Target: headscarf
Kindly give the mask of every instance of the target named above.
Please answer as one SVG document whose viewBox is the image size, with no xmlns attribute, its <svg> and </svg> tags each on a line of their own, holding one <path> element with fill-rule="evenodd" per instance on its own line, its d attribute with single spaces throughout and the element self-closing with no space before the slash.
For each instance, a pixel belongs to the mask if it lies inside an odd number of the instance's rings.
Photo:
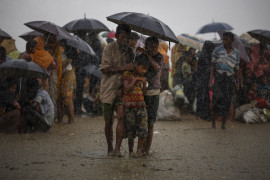
<svg viewBox="0 0 270 180">
<path fill-rule="evenodd" d="M 176 71 L 176 67 L 175 66 L 178 60 L 182 57 L 184 52 L 185 52 L 187 47 L 184 45 L 180 44 L 176 44 L 172 49 L 171 57 L 172 67 L 172 77 L 173 77 Z"/>
<path fill-rule="evenodd" d="M 44 49 L 45 45 L 45 40 L 43 36 L 39 36 L 34 39 L 37 43 L 37 48 L 34 54 L 31 54 L 32 60 L 34 62 L 41 66 L 42 68 L 47 69 L 53 60 L 53 58 L 50 54 L 49 52 Z"/>
<path fill-rule="evenodd" d="M 198 72 L 201 76 L 202 77 L 206 77 L 206 72 L 210 72 L 211 64 L 212 53 L 215 47 L 213 43 L 210 41 L 205 41 L 204 45 L 203 46 L 202 51 L 199 55 L 198 64 Z M 210 74 L 211 73 L 207 74 L 210 75 Z"/>
<path fill-rule="evenodd" d="M 167 52 L 169 47 L 167 43 L 165 42 L 160 42 L 159 45 L 159 49 L 158 50 L 163 56 L 164 63 L 170 64 L 169 63 L 169 55 L 168 57 Z"/>
</svg>

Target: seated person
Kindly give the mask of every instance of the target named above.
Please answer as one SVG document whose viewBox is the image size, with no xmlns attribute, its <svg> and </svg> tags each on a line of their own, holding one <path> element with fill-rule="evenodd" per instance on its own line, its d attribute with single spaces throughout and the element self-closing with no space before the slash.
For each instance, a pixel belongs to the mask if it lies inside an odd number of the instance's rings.
<svg viewBox="0 0 270 180">
<path fill-rule="evenodd" d="M 270 93 L 270 87 L 267 81 L 267 77 L 266 75 L 262 75 L 261 78 L 260 83 L 258 85 L 258 97 L 259 97 L 267 101 Z"/>
<path fill-rule="evenodd" d="M 18 131 L 18 127 L 20 114 L 20 106 L 16 99 L 16 92 L 17 82 L 15 79 L 9 78 L 5 80 L 5 86 L 2 86 L 4 87 L 0 89 L 0 132 L 2 132 L 13 133 Z"/>
<path fill-rule="evenodd" d="M 52 101 L 48 93 L 44 90 L 40 88 L 40 84 L 37 80 L 33 78 L 34 79 L 28 79 L 26 83 L 26 87 L 27 91 L 26 92 L 23 96 L 22 98 L 24 102 L 22 108 L 22 117 L 24 121 L 26 132 L 30 132 L 41 131 L 45 132 L 49 130 L 54 120 L 54 106 Z"/>
</svg>

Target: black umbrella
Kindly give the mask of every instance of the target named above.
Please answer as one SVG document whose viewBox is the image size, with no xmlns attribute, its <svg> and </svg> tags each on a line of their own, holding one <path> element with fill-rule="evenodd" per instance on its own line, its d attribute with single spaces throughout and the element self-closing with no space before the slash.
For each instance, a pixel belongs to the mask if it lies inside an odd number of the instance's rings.
<svg viewBox="0 0 270 180">
<path fill-rule="evenodd" d="M 4 62 L 5 63 L 0 64 L 0 74 L 3 76 L 18 78 L 46 78 L 50 77 L 47 71 L 45 70 L 37 64 L 33 62 L 29 62 L 23 59 L 15 59 L 17 60 L 12 60 Z"/>
<path fill-rule="evenodd" d="M 86 31 L 87 32 L 93 31 L 98 32 L 106 31 L 110 31 L 103 23 L 95 19 L 90 19 L 85 17 L 82 19 L 78 19 L 70 22 L 63 26 L 63 28 L 70 32 Z"/>
<path fill-rule="evenodd" d="M 20 37 L 26 41 L 30 41 L 34 39 L 35 37 L 43 35 L 42 33 L 35 31 L 29 31 L 31 32 L 27 32 L 19 36 Z"/>
<path fill-rule="evenodd" d="M 131 29 L 140 33 L 145 34 L 151 36 L 155 36 L 160 39 L 173 42 L 178 43 L 178 39 L 177 38 L 171 29 L 165 24 L 159 20 L 149 15 L 141 14 L 143 13 L 127 12 L 121 12 L 123 13 L 118 13 L 107 17 L 106 16 L 107 20 L 111 21 L 117 24 L 128 24 L 131 28 Z"/>
<path fill-rule="evenodd" d="M 55 24 L 48 21 L 33 21 L 31 22 L 25 23 L 25 25 L 32 29 L 42 33 L 44 34 L 49 33 L 57 36 L 61 36 L 63 38 L 68 39 L 72 39 L 70 35 L 66 30 L 59 26 Z"/>
<path fill-rule="evenodd" d="M 214 23 L 207 24 L 203 26 L 198 30 L 196 34 L 201 34 L 214 32 L 225 31 L 231 30 L 234 28 L 232 27 L 228 24 L 219 22 L 212 22 Z"/>
<path fill-rule="evenodd" d="M 10 35 L 1 29 L 0 30 L 0 38 L 12 38 Z"/>
<path fill-rule="evenodd" d="M 256 29 L 258 30 L 253 30 L 248 32 L 249 35 L 258 40 L 261 42 L 264 42 L 270 44 L 270 31 L 266 30 Z"/>
<path fill-rule="evenodd" d="M 76 49 L 78 49 L 84 52 L 93 56 L 95 56 L 96 55 L 94 51 L 91 47 L 91 46 L 86 43 L 85 41 L 78 37 L 73 35 L 71 35 L 72 39 L 67 39 L 60 37 L 58 37 L 58 40 L 62 40 L 63 38 L 65 40 L 67 45 L 72 47 Z"/>
</svg>

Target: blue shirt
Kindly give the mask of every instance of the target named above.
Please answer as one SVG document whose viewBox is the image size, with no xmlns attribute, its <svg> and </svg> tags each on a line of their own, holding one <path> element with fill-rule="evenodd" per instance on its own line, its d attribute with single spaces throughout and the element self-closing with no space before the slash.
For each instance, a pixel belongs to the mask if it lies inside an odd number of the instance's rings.
<svg viewBox="0 0 270 180">
<path fill-rule="evenodd" d="M 263 85 L 262 84 L 258 84 L 258 97 L 263 98 L 261 99 L 267 100 L 267 99 L 268 94 L 270 94 L 270 87 L 268 83 L 267 83 Z"/>
<path fill-rule="evenodd" d="M 226 50 L 223 45 L 220 46 L 216 48 L 215 48 L 212 54 L 212 63 L 215 63 L 216 65 L 216 71 L 221 74 L 222 74 L 225 72 L 228 76 L 230 75 L 234 75 L 235 71 L 235 70 L 239 70 L 240 58 L 240 56 L 239 51 L 234 48 L 234 49 L 231 53 L 227 54 Z"/>
</svg>

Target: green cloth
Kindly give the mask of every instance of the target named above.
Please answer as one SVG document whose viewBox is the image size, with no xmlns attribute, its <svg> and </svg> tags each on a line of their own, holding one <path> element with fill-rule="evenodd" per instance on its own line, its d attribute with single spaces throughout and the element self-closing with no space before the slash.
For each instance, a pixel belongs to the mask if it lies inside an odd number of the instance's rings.
<svg viewBox="0 0 270 180">
<path fill-rule="evenodd" d="M 15 51 L 12 51 L 8 54 L 6 55 L 13 59 L 18 59 L 19 55 L 20 57 L 20 52 L 17 50 L 13 50 Z"/>
</svg>

